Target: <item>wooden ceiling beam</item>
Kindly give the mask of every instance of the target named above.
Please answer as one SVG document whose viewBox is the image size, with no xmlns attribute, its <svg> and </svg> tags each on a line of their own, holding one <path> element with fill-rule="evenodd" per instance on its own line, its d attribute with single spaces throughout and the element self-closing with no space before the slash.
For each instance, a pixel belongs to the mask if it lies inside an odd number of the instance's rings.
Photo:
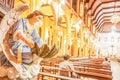
<svg viewBox="0 0 120 80">
<path fill-rule="evenodd" d="M 105 18 L 108 17 L 110 17 L 111 19 L 112 15 L 111 16 L 107 16 L 107 14 L 113 13 L 114 14 L 113 12 L 105 12 L 105 13 L 100 15 L 97 19 L 93 19 L 93 24 L 96 24 L 94 23 L 101 22 L 99 21 Z M 116 11 L 116 13 L 120 13 L 120 11 Z M 103 17 L 103 16 L 104 16 L 105 17 Z M 102 17 L 102 18 L 101 19 L 101 17 Z"/>
<path fill-rule="evenodd" d="M 114 9 L 114 6 L 110 7 L 105 7 L 99 10 L 97 13 L 95 11 L 96 15 L 93 15 L 93 19 L 95 20 L 101 11 L 102 13 L 102 10 L 106 10 L 112 8 Z M 119 6 L 115 6 L 118 8 L 120 8 L 120 4 Z M 118 11 L 120 10 L 116 11 L 116 12 L 120 12 Z M 111 12 L 114 13 L 114 11 Z M 104 13 L 105 13 L 105 12 L 104 11 Z"/>
</svg>

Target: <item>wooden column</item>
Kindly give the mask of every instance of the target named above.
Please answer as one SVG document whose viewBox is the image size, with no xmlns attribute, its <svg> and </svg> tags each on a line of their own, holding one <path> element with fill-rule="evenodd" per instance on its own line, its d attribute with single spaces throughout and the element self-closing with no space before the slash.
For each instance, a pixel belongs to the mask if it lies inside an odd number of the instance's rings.
<svg viewBox="0 0 120 80">
<path fill-rule="evenodd" d="M 76 11 L 79 16 L 80 3 L 80 0 L 77 0 L 76 5 L 77 3 L 76 7 Z"/>
</svg>

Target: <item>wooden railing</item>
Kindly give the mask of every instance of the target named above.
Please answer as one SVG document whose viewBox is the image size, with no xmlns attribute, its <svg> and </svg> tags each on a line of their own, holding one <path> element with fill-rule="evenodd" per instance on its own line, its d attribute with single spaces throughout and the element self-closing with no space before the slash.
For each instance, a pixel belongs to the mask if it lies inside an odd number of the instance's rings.
<svg viewBox="0 0 120 80">
<path fill-rule="evenodd" d="M 54 74 L 45 72 L 41 72 L 40 71 L 38 80 L 44 80 L 44 76 L 47 76 L 55 78 L 54 80 L 62 79 L 69 80 L 81 80 L 77 78 L 65 77 L 67 76 L 61 76 L 57 74 Z"/>
</svg>

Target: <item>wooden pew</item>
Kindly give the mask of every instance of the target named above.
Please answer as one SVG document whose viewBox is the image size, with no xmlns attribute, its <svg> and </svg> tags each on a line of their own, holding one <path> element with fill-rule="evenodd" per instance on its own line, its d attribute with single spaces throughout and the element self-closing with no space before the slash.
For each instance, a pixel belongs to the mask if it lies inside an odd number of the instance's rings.
<svg viewBox="0 0 120 80">
<path fill-rule="evenodd" d="M 70 58 L 70 61 L 74 62 L 78 61 L 76 62 L 83 61 L 88 61 L 86 60 L 97 62 L 99 61 L 100 62 L 98 63 L 103 62 L 104 59 L 102 58 Z"/>
<path fill-rule="evenodd" d="M 80 67 L 84 69 L 89 69 L 87 68 L 91 69 L 92 68 L 101 70 L 110 71 L 110 67 L 105 66 L 96 64 L 86 63 L 76 63 L 78 64 L 74 63 L 73 64 L 74 66 L 79 68 Z M 55 67 L 59 67 L 59 64 L 55 64 Z"/>
<path fill-rule="evenodd" d="M 109 70 L 100 69 L 92 68 L 80 67 L 82 66 L 78 67 L 74 67 L 77 69 L 75 70 L 86 72 L 101 73 L 102 74 L 111 75 L 113 73 Z"/>
<path fill-rule="evenodd" d="M 98 64 L 84 63 L 78 63 L 77 66 L 75 62 L 75 65 L 73 61 L 73 63 L 76 69 L 80 71 L 89 72 L 100 73 L 104 74 L 111 75 L 112 73 L 110 69 L 110 67 L 103 67 L 100 63 L 98 66 Z M 56 64 L 55 67 L 59 67 L 59 64 Z"/>
<path fill-rule="evenodd" d="M 76 66 L 80 66 L 93 68 L 100 69 L 110 70 L 110 66 L 105 66 L 101 64 L 88 63 L 77 62 L 73 62 L 73 65 Z"/>
<path fill-rule="evenodd" d="M 83 63 L 82 62 L 82 60 L 79 61 L 81 62 L 77 62 L 77 60 L 72 63 L 82 63 L 82 66 L 81 64 L 80 66 L 80 64 L 79 64 L 75 66 L 79 69 L 76 70 L 80 71 L 78 73 L 81 77 L 81 75 L 86 77 L 87 75 L 87 77 L 90 76 L 88 77 L 99 78 L 101 80 L 105 80 L 103 79 L 107 80 L 111 80 L 112 78 L 110 68 L 106 67 L 103 67 L 98 61 L 99 64 L 94 63 L 94 61 L 98 62 L 96 61 L 100 59 L 95 60 L 97 59 L 91 59 L 90 60 L 91 60 L 89 64 L 89 61 L 89 59 L 88 59 L 84 59 L 83 62 L 85 62 L 85 60 L 88 62 L 88 63 Z M 52 65 L 54 63 L 54 65 L 54 66 L 58 68 L 58 64 L 59 65 L 58 63 L 59 63 L 62 61 L 62 60 L 58 62 L 56 62 L 54 61 L 52 62 L 51 60 Z M 52 71 L 53 73 L 57 73 L 54 71 L 59 71 L 59 69 L 58 69 L 52 68 L 54 69 L 49 70 L 49 72 Z M 57 65 L 55 65 L 56 63 L 57 63 Z M 102 62 L 102 59 L 101 60 Z"/>
<path fill-rule="evenodd" d="M 87 77 L 85 76 L 90 77 L 100 80 L 112 80 L 112 76 L 103 74 L 90 72 L 78 72 L 77 74 L 82 75 L 80 76 L 84 76 Z"/>
<path fill-rule="evenodd" d="M 110 69 L 110 66 L 103 66 L 102 64 L 98 64 L 84 63 L 76 63 L 78 64 L 74 63 L 73 63 L 76 68 L 78 68 L 79 71 L 84 71 L 89 72 L 100 73 L 104 74 L 111 75 L 112 73 Z"/>
<path fill-rule="evenodd" d="M 73 62 L 80 62 L 89 63 L 100 64 L 105 60 L 102 58 L 71 58 L 70 61 Z"/>
<path fill-rule="evenodd" d="M 85 77 L 97 79 L 102 80 L 111 80 L 112 78 L 112 76 L 110 75 L 103 74 L 99 73 L 89 72 L 85 71 L 87 72 L 81 71 L 73 71 L 69 70 L 65 70 L 63 71 L 67 71 L 71 72 L 71 74 L 74 72 L 78 74 L 80 75 L 78 76 L 84 76 Z M 61 69 L 62 71 L 62 69 L 54 67 L 46 66 L 42 66 L 44 70 L 43 71 L 46 69 L 52 70 L 50 71 L 54 73 L 57 74 Z"/>
<path fill-rule="evenodd" d="M 92 72 L 105 74 L 111 75 L 110 67 L 106 67 L 100 64 L 88 63 L 77 62 L 73 62 L 74 66 L 78 67 L 79 69 L 77 70 L 82 71 Z M 60 65 L 56 63 L 62 62 L 60 61 L 56 61 L 58 60 L 50 61 L 52 60 L 48 61 L 45 61 L 45 64 L 41 64 L 44 66 L 44 65 L 49 66 L 53 66 L 57 67 Z"/>
</svg>

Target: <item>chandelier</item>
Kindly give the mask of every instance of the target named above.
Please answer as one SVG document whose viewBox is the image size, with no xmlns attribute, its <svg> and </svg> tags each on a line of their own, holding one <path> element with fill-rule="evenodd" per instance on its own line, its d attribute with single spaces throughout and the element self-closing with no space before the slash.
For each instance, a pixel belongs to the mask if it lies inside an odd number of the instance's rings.
<svg viewBox="0 0 120 80">
<path fill-rule="evenodd" d="M 116 14 L 116 9 L 115 11 L 116 7 L 116 2 L 115 0 L 114 11 L 112 18 L 111 16 L 111 22 L 114 24 L 118 24 L 116 23 L 120 22 L 120 16 Z"/>
<path fill-rule="evenodd" d="M 120 16 L 116 14 L 112 14 L 114 15 L 111 17 L 111 22 L 114 24 L 118 23 L 119 21 L 120 23 Z"/>
</svg>

